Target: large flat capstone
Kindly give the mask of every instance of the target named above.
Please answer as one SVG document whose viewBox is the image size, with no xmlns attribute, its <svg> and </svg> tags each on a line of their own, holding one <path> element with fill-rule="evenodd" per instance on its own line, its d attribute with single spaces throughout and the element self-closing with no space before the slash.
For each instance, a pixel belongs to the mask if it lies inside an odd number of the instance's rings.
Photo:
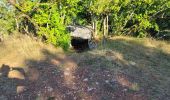
<svg viewBox="0 0 170 100">
<path fill-rule="evenodd" d="M 67 26 L 67 30 L 70 31 L 71 37 L 79 38 L 84 39 L 91 39 L 92 37 L 92 32 L 93 34 L 92 28 L 88 27 L 80 26 Z"/>
</svg>

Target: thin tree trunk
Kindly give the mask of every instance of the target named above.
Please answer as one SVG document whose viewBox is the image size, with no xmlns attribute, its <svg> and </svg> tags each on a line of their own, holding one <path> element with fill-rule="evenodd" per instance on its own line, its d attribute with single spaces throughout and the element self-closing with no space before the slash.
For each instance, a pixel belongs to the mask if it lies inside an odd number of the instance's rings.
<svg viewBox="0 0 170 100">
<path fill-rule="evenodd" d="M 93 34 L 92 34 L 94 38 L 95 36 L 95 24 L 94 17 L 95 16 L 91 15 L 91 19 L 92 23 L 91 21 L 92 24 Z"/>
<path fill-rule="evenodd" d="M 93 20 L 92 22 L 92 27 L 95 32 L 95 25 Z"/>
<path fill-rule="evenodd" d="M 51 15 L 51 8 L 50 10 L 50 14 L 48 16 L 48 21 L 50 21 Z M 49 30 L 49 23 L 47 21 L 47 27 Z"/>
<path fill-rule="evenodd" d="M 103 20 L 103 34 L 102 41 L 102 45 L 105 46 L 106 38 L 106 17 L 104 15 Z"/>
<path fill-rule="evenodd" d="M 109 34 L 109 24 L 108 26 L 109 22 L 108 24 L 109 18 L 107 14 L 106 19 L 106 36 L 110 35 Z"/>
<path fill-rule="evenodd" d="M 16 26 L 16 30 L 19 31 L 19 25 L 18 20 L 19 19 L 15 18 Z"/>
<path fill-rule="evenodd" d="M 98 33 L 97 32 L 97 21 L 98 20 L 94 19 L 94 37 L 97 37 Z"/>
<path fill-rule="evenodd" d="M 106 37 L 106 17 L 104 17 L 103 26 L 103 36 Z"/>
</svg>

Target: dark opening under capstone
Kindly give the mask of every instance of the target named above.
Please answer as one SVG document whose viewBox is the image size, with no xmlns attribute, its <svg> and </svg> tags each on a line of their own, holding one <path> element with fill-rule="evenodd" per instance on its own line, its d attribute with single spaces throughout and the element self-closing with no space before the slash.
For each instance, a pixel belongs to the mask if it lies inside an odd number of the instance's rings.
<svg viewBox="0 0 170 100">
<path fill-rule="evenodd" d="M 89 49 L 88 40 L 89 39 L 76 38 L 72 38 L 71 40 L 71 44 L 74 49 L 80 51 L 86 50 Z"/>
</svg>

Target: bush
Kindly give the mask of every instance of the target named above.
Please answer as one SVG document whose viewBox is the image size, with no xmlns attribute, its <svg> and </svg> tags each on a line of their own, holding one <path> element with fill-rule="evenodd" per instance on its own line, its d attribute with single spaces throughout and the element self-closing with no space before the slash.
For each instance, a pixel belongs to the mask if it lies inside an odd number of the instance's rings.
<svg viewBox="0 0 170 100">
<path fill-rule="evenodd" d="M 119 35 L 125 34 L 126 35 L 128 34 L 139 37 L 143 37 L 150 36 L 149 30 L 151 30 L 157 32 L 159 31 L 159 26 L 156 21 L 156 19 L 164 14 L 168 13 L 169 5 L 168 5 L 170 2 L 167 1 L 169 0 L 136 0 L 134 1 L 124 0 L 129 2 L 124 3 L 124 1 L 120 2 L 113 6 L 113 13 L 111 16 L 111 24 L 114 34 Z"/>
<path fill-rule="evenodd" d="M 48 43 L 52 43 L 53 45 L 62 47 L 65 51 L 69 46 L 70 42 L 70 38 L 69 34 L 66 30 L 66 29 L 65 25 L 61 22 L 61 18 L 59 13 L 57 9 L 55 4 L 51 6 L 47 5 L 43 4 L 45 5 L 41 5 L 34 15 L 33 18 L 35 20 L 36 24 L 38 24 L 39 27 L 38 34 L 39 37 L 44 38 L 45 36 L 45 41 Z"/>
<path fill-rule="evenodd" d="M 12 32 L 14 29 L 15 23 L 14 16 L 14 12 L 11 7 L 12 6 L 8 6 L 5 2 L 3 3 L 4 2 L 0 2 L 0 34 L 1 38 L 11 33 L 12 33 Z"/>
</svg>

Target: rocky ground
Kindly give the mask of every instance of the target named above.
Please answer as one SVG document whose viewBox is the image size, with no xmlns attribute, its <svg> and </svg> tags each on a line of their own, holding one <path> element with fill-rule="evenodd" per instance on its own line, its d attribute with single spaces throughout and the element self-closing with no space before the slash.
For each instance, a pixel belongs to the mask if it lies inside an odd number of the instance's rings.
<svg viewBox="0 0 170 100">
<path fill-rule="evenodd" d="M 85 63 L 86 58 L 82 54 L 79 58 L 72 56 L 61 58 L 46 59 L 42 61 L 30 61 L 28 67 L 29 65 L 28 71 L 25 76 L 18 70 L 16 68 L 10 71 L 9 74 L 13 74 L 13 78 L 3 77 L 0 84 L 3 89 L 0 99 L 5 100 L 3 99 L 12 100 L 37 100 L 35 99 L 42 100 L 146 100 L 147 98 L 144 89 L 138 87 L 138 84 L 134 83 L 132 78 L 128 77 L 125 73 L 113 71 L 101 66 L 98 68 L 93 68 L 90 63 Z M 120 66 L 116 62 L 110 61 L 106 61 L 114 66 L 117 67 Z M 101 58 L 97 57 L 92 59 L 96 59 L 96 63 L 100 62 Z M 106 66 L 108 66 L 107 64 L 106 62 Z M 21 74 L 23 75 L 16 75 Z"/>
</svg>

